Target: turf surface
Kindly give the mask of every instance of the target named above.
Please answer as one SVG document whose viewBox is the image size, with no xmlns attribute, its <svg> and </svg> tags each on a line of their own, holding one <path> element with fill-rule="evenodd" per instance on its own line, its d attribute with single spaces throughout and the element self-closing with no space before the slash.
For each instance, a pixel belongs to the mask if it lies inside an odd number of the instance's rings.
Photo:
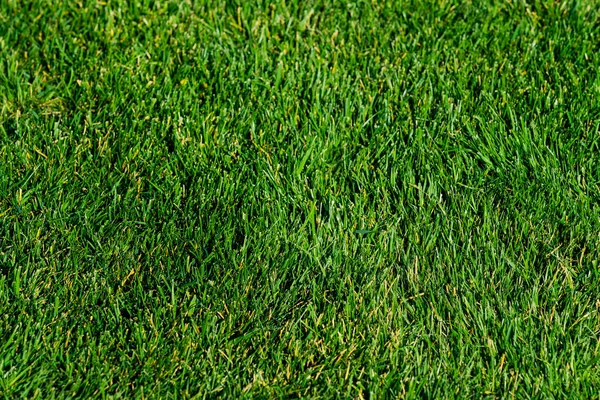
<svg viewBox="0 0 600 400">
<path fill-rule="evenodd" d="M 4 0 L 0 2 L 0 395 L 8 397 L 226 397 L 575 398 L 598 397 L 600 381 L 600 9 L 595 1 L 442 1 L 125 1 Z"/>
</svg>

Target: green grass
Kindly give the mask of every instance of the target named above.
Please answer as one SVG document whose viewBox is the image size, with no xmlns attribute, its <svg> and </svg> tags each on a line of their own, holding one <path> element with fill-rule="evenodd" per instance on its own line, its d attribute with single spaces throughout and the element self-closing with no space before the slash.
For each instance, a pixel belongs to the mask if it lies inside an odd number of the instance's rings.
<svg viewBox="0 0 600 400">
<path fill-rule="evenodd" d="M 599 398 L 600 373 L 600 9 L 595 1 L 457 1 L 235 1 L 8 0 L 0 2 L 0 395 L 4 397 L 252 397 L 393 398 Z"/>
</svg>

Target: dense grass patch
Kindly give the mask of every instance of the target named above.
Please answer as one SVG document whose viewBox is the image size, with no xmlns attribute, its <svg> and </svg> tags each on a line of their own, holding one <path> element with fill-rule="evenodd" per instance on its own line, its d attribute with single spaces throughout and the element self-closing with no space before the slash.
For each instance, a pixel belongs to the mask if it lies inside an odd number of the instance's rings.
<svg viewBox="0 0 600 400">
<path fill-rule="evenodd" d="M 0 395 L 31 397 L 167 396 L 366 397 L 594 397 L 600 386 L 600 74 L 600 10 L 594 1 L 322 1 L 102 1 L 0 1 Z"/>
</svg>

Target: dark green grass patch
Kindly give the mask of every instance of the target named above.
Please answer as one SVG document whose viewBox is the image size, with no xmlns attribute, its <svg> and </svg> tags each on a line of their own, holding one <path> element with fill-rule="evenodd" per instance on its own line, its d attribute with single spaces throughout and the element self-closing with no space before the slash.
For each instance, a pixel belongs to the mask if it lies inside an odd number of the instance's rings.
<svg viewBox="0 0 600 400">
<path fill-rule="evenodd" d="M 479 398 L 483 397 L 588 398 L 597 396 L 600 385 L 600 74 L 600 12 L 594 1 L 257 1 L 28 1 L 0 1 L 0 394 L 7 397 L 208 397 Z"/>
</svg>

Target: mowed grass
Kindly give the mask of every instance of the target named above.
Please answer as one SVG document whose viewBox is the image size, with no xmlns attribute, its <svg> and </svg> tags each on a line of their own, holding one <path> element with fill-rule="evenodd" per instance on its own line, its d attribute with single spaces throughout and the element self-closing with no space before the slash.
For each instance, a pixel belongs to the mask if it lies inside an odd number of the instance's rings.
<svg viewBox="0 0 600 400">
<path fill-rule="evenodd" d="M 598 398 L 600 383 L 600 9 L 595 1 L 439 1 L 124 1 L 7 0 L 0 2 L 0 390 L 2 397 L 159 398 L 180 397 L 463 398 Z"/>
</svg>

